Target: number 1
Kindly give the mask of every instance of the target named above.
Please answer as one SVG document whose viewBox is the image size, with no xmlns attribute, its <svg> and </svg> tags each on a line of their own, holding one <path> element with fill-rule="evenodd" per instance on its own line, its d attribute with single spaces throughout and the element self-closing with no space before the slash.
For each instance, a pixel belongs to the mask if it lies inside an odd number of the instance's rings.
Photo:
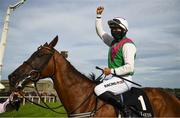
<svg viewBox="0 0 180 118">
<path fill-rule="evenodd" d="M 142 95 L 138 97 L 138 100 L 140 100 L 142 108 L 144 111 L 147 110 L 146 107 L 144 100 Z"/>
</svg>

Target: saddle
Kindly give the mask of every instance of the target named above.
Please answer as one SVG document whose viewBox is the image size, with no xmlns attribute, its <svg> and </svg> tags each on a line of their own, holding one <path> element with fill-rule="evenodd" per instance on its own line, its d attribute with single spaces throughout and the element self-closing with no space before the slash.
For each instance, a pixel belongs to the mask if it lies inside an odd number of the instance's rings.
<svg viewBox="0 0 180 118">
<path fill-rule="evenodd" d="M 117 95 L 119 96 L 122 103 L 122 104 L 126 105 L 126 106 L 133 116 L 140 117 L 153 117 L 153 113 L 151 105 L 147 96 L 143 90 L 143 89 L 133 87 L 128 91 L 126 92 L 121 95 Z"/>
</svg>

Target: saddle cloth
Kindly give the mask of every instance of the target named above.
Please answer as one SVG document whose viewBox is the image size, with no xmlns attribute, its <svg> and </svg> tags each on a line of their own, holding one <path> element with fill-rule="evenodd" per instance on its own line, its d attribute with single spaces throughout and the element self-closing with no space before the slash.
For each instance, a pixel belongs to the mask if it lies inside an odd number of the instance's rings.
<svg viewBox="0 0 180 118">
<path fill-rule="evenodd" d="M 132 87 L 131 90 L 128 91 L 122 94 L 121 100 L 123 103 L 124 104 L 130 108 L 131 108 L 135 109 L 138 114 L 140 114 L 137 116 L 146 117 L 153 117 L 153 111 L 151 105 L 147 96 L 143 90 L 143 89 Z"/>
</svg>

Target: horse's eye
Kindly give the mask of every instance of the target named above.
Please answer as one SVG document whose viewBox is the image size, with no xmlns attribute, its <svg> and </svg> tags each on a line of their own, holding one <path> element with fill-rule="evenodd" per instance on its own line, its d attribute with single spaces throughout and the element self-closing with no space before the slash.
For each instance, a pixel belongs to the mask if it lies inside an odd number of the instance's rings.
<svg viewBox="0 0 180 118">
<path fill-rule="evenodd" d="M 44 53 L 40 53 L 36 55 L 39 57 L 41 57 L 45 55 Z"/>
</svg>

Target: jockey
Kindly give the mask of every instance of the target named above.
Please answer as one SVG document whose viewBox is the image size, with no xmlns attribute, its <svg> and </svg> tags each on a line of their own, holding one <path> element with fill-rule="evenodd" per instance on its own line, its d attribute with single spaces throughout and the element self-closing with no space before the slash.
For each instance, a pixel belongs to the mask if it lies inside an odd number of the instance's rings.
<svg viewBox="0 0 180 118">
<path fill-rule="evenodd" d="M 18 97 L 18 93 L 13 92 L 5 102 L 1 103 L 0 104 L 0 113 L 2 113 L 14 110 L 18 111 L 18 110 L 20 106 L 20 101 Z"/>
<path fill-rule="evenodd" d="M 132 40 L 126 37 L 126 34 L 128 30 L 128 23 L 125 19 L 120 17 L 116 17 L 113 19 L 108 21 L 108 24 L 111 31 L 111 35 L 110 35 L 103 30 L 102 23 L 101 15 L 104 9 L 103 7 L 98 7 L 96 10 L 97 15 L 96 22 L 96 31 L 98 35 L 106 45 L 110 47 L 108 55 L 108 67 L 104 68 L 103 70 L 105 75 L 115 74 L 121 76 L 126 79 L 132 81 L 132 76 L 134 73 L 134 63 L 136 52 L 136 48 Z M 117 77 L 113 76 L 113 77 L 107 80 L 105 80 L 100 84 L 96 86 L 94 90 L 97 96 L 101 99 L 111 104 L 121 110 L 125 107 L 122 104 L 119 99 L 115 98 L 115 95 L 121 94 L 127 91 L 132 87 L 132 83 L 129 82 L 121 79 Z"/>
</svg>

